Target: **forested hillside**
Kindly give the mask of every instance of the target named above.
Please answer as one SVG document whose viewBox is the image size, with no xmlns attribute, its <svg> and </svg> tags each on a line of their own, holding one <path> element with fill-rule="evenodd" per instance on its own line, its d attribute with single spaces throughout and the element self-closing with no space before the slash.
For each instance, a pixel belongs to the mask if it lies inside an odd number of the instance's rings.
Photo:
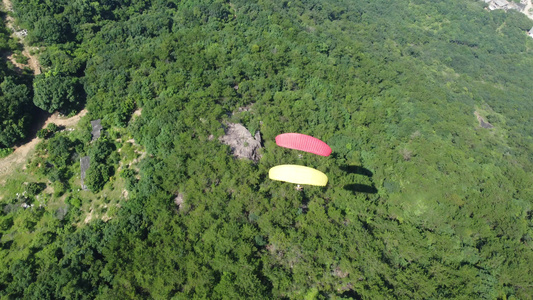
<svg viewBox="0 0 533 300">
<path fill-rule="evenodd" d="M 34 107 L 32 103 L 31 76 L 24 75 L 23 70 L 16 70 L 12 63 L 6 59 L 7 56 L 15 54 L 14 57 L 18 60 L 23 57 L 20 52 L 22 46 L 14 39 L 10 37 L 10 33 L 3 23 L 0 26 L 0 51 L 3 55 L 0 64 L 0 157 L 2 157 L 10 152 L 8 149 L 25 138 L 28 134 L 30 123 L 30 116 L 34 111 Z"/>
<path fill-rule="evenodd" d="M 526 35 L 533 22 L 517 12 L 484 11 L 482 2 L 467 0 L 429 1 L 407 0 L 214 1 L 142 0 L 71 1 L 13 0 L 16 19 L 29 30 L 28 41 L 45 49 L 39 58 L 45 72 L 33 79 L 33 102 L 43 110 L 76 110 L 84 105 L 90 112 L 79 131 L 51 133 L 26 171 L 36 183 L 24 186 L 25 202 L 45 203 L 42 208 L 22 209 L 20 194 L 2 194 L 0 217 L 0 296 L 4 299 L 217 299 L 278 298 L 427 299 L 528 299 L 533 297 L 533 83 L 533 40 Z M 219 141 L 225 122 L 240 122 L 252 132 L 260 131 L 263 143 L 259 162 L 235 159 L 230 148 Z M 269 180 L 268 169 L 281 163 L 311 166 L 328 175 L 327 187 L 306 187 L 300 192 L 291 184 Z M 320 138 L 333 148 L 329 158 L 277 147 L 273 138 L 283 132 L 300 132 Z M 78 189 L 79 156 L 91 156 L 87 193 Z M 147 152 L 137 167 L 126 153 L 124 140 L 130 137 Z M 88 120 L 101 118 L 105 131 L 99 140 L 90 144 Z M 107 218 L 90 218 L 92 201 L 106 202 Z M 126 186 L 128 197 L 120 198 L 119 182 Z M 142 109 L 141 117 L 131 117 L 136 109 Z"/>
</svg>

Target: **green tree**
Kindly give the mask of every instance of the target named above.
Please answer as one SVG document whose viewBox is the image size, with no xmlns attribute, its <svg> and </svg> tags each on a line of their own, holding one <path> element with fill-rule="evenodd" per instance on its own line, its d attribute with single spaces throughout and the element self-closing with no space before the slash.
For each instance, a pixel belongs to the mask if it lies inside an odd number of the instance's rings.
<svg viewBox="0 0 533 300">
<path fill-rule="evenodd" d="M 68 32 L 65 30 L 68 25 L 63 22 L 58 21 L 57 19 L 52 16 L 45 16 L 38 19 L 33 25 L 33 30 L 30 31 L 29 37 L 31 41 L 42 41 L 48 44 L 60 43 L 66 41 Z"/>
<path fill-rule="evenodd" d="M 68 76 L 60 75 L 42 74 L 36 76 L 33 84 L 34 90 L 34 96 L 33 101 L 36 106 L 50 113 L 59 110 L 66 112 L 77 108 L 82 102 L 82 95 L 80 92 L 79 80 L 77 78 Z"/>
<path fill-rule="evenodd" d="M 37 195 L 46 188 L 46 184 L 45 183 L 37 182 L 29 182 L 26 186 L 26 192 L 27 192 L 29 196 L 33 196 Z"/>
<path fill-rule="evenodd" d="M 1 92 L 0 97 L 2 104 L 0 107 L 0 145 L 7 147 L 11 147 L 12 146 L 26 136 L 29 123 L 29 115 L 32 111 L 32 107 L 30 97 L 30 91 L 26 85 L 22 84 L 17 84 L 15 77 L 7 76 L 4 79 L 0 85 Z"/>
<path fill-rule="evenodd" d="M 84 182 L 91 191 L 95 192 L 99 192 L 103 188 L 105 184 L 113 174 L 113 167 L 102 164 L 92 164 L 86 172 L 86 176 Z"/>
</svg>

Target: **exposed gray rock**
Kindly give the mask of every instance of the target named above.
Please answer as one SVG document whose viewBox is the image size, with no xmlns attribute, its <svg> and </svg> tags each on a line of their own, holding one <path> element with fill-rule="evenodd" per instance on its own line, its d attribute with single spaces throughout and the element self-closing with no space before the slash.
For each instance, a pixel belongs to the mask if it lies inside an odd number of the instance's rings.
<svg viewBox="0 0 533 300">
<path fill-rule="evenodd" d="M 516 10 L 526 15 L 531 19 L 533 19 L 533 14 L 531 0 L 521 0 L 519 4 L 513 1 L 505 0 L 482 0 L 488 4 L 488 9 L 493 10 L 502 9 L 506 11 L 511 10 Z"/>
<path fill-rule="evenodd" d="M 256 163 L 262 156 L 257 152 L 261 147 L 261 137 L 259 131 L 255 133 L 255 138 L 243 125 L 236 123 L 227 123 L 225 126 L 225 135 L 219 138 L 220 141 L 225 144 L 230 146 L 234 156 L 238 158 L 244 158 L 252 160 Z"/>
<path fill-rule="evenodd" d="M 180 193 L 178 193 L 174 200 L 174 202 L 176 205 L 179 211 L 183 209 L 183 204 L 185 200 L 184 198 L 184 194 Z"/>
<path fill-rule="evenodd" d="M 99 138 L 101 134 L 102 127 L 101 123 L 101 119 L 97 119 L 90 122 L 92 127 L 92 133 L 91 131 L 92 137 L 92 141 L 93 141 Z"/>
<path fill-rule="evenodd" d="M 23 37 L 27 36 L 28 32 L 26 29 L 25 29 L 18 31 L 14 33 L 15 36 L 21 38 L 19 37 Z"/>
<path fill-rule="evenodd" d="M 81 178 L 81 187 L 83 190 L 87 190 L 88 189 L 87 187 L 84 183 L 85 175 L 86 175 L 86 171 L 90 166 L 90 158 L 89 156 L 85 156 L 80 158 Z"/>
<path fill-rule="evenodd" d="M 495 127 L 494 126 L 488 122 L 476 111 L 474 113 L 479 123 L 480 127 L 487 129 L 491 129 Z"/>
</svg>

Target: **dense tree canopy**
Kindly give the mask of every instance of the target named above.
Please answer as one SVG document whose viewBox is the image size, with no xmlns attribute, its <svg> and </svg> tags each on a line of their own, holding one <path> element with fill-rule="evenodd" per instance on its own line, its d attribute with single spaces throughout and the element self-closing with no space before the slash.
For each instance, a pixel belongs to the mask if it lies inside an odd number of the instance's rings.
<svg viewBox="0 0 533 300">
<path fill-rule="evenodd" d="M 30 91 L 25 84 L 16 84 L 12 76 L 4 77 L 4 81 L 0 84 L 2 105 L 0 105 L 0 114 L 1 118 L 0 131 L 0 145 L 7 147 L 14 145 L 18 141 L 26 136 L 26 128 L 28 127 L 29 117 L 29 113 L 32 109 L 31 104 Z"/>
<path fill-rule="evenodd" d="M 115 149 L 115 145 L 104 137 L 96 141 L 89 150 L 89 155 L 91 163 L 90 167 L 87 171 L 85 183 L 91 191 L 100 191 L 104 185 L 114 173 L 115 169 L 116 161 L 113 161 L 113 152 Z"/>
<path fill-rule="evenodd" d="M 78 91 L 79 87 L 78 79 L 74 77 L 48 74 L 36 75 L 33 85 L 34 91 L 34 96 L 33 101 L 36 106 L 50 113 L 58 110 L 69 111 L 72 109 L 77 107 L 82 101 Z"/>
<path fill-rule="evenodd" d="M 446 1 L 317 1 L 179 1 L 175 0 L 79 1 L 14 0 L 15 16 L 29 28 L 33 43 L 47 45 L 41 57 L 46 68 L 63 75 L 35 77 L 35 104 L 50 110 L 78 101 L 71 92 L 75 83 L 83 82 L 90 118 L 101 118 L 104 127 L 127 132 L 148 151 L 138 170 L 119 164 L 130 196 L 112 219 L 82 222 L 78 200 L 69 198 L 70 211 L 48 208 L 35 212 L 15 208 L 16 198 L 2 200 L 0 215 L 0 295 L 12 298 L 55 299 L 176 298 L 292 298 L 324 299 L 337 297 L 359 299 L 400 298 L 528 299 L 533 293 L 533 135 L 530 72 L 533 68 L 533 40 L 525 34 L 533 22 L 519 13 L 483 10 L 483 1 L 458 0 Z M 49 150 L 49 162 L 54 166 L 76 164 L 74 149 L 78 148 L 96 162 L 87 175 L 95 192 L 119 169 L 115 145 L 107 140 L 76 146 L 81 141 L 55 137 L 57 150 Z M 260 130 L 263 141 L 262 157 L 258 163 L 233 158 L 229 147 L 218 142 L 225 121 L 242 122 L 250 131 Z M 293 185 L 268 179 L 268 169 L 279 164 L 308 165 L 328 175 L 327 187 L 306 187 L 300 192 Z M 282 132 L 299 132 L 321 138 L 334 150 L 329 158 L 277 147 L 273 139 Z M 32 236 L 26 244 L 11 237 L 23 231 Z M 67 182 L 75 176 L 65 172 L 58 181 Z M 141 116 L 130 120 L 133 110 L 142 108 Z M 481 119 L 495 126 L 489 129 L 480 126 Z"/>
<path fill-rule="evenodd" d="M 0 149 L 11 147 L 27 136 L 30 123 L 30 118 L 31 114 L 34 110 L 31 100 L 32 93 L 30 88 L 27 86 L 31 83 L 31 79 L 23 75 L 15 73 L 12 66 L 11 69 L 6 59 L 0 62 Z M 4 53 L 11 53 L 19 47 L 14 39 L 9 37 L 9 32 L 5 27 L 3 23 L 0 27 L 0 50 Z"/>
</svg>

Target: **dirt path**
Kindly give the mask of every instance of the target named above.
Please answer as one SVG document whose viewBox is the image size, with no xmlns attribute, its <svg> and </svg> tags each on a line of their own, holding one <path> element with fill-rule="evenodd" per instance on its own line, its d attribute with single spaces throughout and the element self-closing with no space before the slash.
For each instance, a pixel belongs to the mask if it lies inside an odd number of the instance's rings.
<svg viewBox="0 0 533 300">
<path fill-rule="evenodd" d="M 6 179 L 1 177 L 3 177 L 16 168 L 24 168 L 23 164 L 25 164 L 40 139 L 35 137 L 28 142 L 15 148 L 14 152 L 8 156 L 0 159 L 0 184 Z M 30 131 L 36 133 L 39 129 L 44 128 L 51 123 L 68 128 L 75 126 L 79 121 L 88 111 L 84 109 L 74 117 L 68 118 L 60 117 L 57 112 L 48 117 L 44 122 L 36 120 L 33 120 L 38 128 L 34 128 Z M 4 56 L 11 61 L 15 66 L 21 70 L 25 67 L 30 67 L 35 75 L 41 74 L 41 70 L 39 62 L 36 56 L 30 55 L 30 50 L 34 49 L 24 44 L 23 37 L 20 37 L 24 46 L 22 54 L 28 58 L 28 64 L 26 65 L 20 64 L 16 62 L 13 54 L 8 54 Z M 13 31 L 13 36 L 17 29 L 15 26 L 14 19 L 7 13 L 4 20 L 6 27 Z M 8 12 L 12 11 L 12 4 L 10 0 L 2 0 L 3 7 L 4 11 Z"/>
<path fill-rule="evenodd" d="M 11 12 L 13 11 L 12 4 L 10 0 L 2 0 L 3 6 L 5 12 Z M 14 22 L 14 20 L 11 16 L 7 15 L 6 14 L 6 19 L 7 21 L 6 26 L 8 26 L 8 28 L 12 29 L 12 26 Z"/>
<path fill-rule="evenodd" d="M 23 164 L 25 164 L 30 154 L 33 153 L 33 150 L 40 140 L 40 138 L 35 137 L 27 143 L 15 148 L 14 152 L 8 156 L 4 158 L 0 159 L 0 178 L 4 175 L 8 173 L 15 168 L 24 168 Z M 44 123 L 41 128 L 45 128 L 48 124 L 53 123 L 59 126 L 63 126 L 66 128 L 71 128 L 75 126 L 83 116 L 87 115 L 87 110 L 85 109 L 76 115 L 70 118 L 65 118 L 59 117 L 59 114 L 57 112 L 50 116 Z M 0 184 L 2 181 L 0 180 Z"/>
<path fill-rule="evenodd" d="M 16 61 L 13 53 L 8 53 L 6 56 L 7 59 L 21 71 L 26 67 L 28 67 L 33 70 L 34 75 L 41 74 L 41 67 L 38 60 L 35 56 L 30 54 L 30 50 L 39 50 L 35 47 L 30 47 L 24 43 L 24 36 L 17 36 L 21 41 L 24 48 L 22 54 L 28 58 L 28 64 L 21 64 Z M 15 37 L 15 33 L 18 29 L 15 25 L 15 19 L 6 12 L 13 12 L 12 4 L 10 0 L 2 0 L 3 9 L 6 13 L 5 17 L 4 21 L 7 28 L 12 31 L 11 37 Z"/>
<path fill-rule="evenodd" d="M 22 53 L 25 56 L 29 58 L 28 62 L 28 66 L 33 70 L 35 76 L 41 74 L 41 67 L 39 62 L 37 58 L 33 55 L 32 56 L 28 50 L 28 46 L 27 48 L 26 46 Z"/>
</svg>

